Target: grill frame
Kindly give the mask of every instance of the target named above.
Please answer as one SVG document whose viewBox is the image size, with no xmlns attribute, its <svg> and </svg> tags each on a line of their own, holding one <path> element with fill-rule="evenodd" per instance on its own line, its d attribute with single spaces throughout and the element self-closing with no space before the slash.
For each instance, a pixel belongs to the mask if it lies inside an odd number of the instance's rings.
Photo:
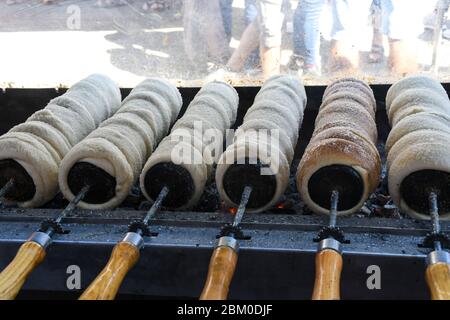
<svg viewBox="0 0 450 320">
<path fill-rule="evenodd" d="M 429 230 L 429 222 L 410 219 L 374 218 L 352 216 L 338 218 L 338 224 L 345 232 L 351 243 L 344 246 L 344 265 L 342 277 L 342 299 L 428 299 L 429 295 L 424 278 L 426 249 L 419 248 L 418 244 Z M 327 217 L 311 215 L 273 214 L 245 214 L 242 226 L 246 233 L 252 236 L 251 241 L 242 241 L 238 265 L 230 290 L 230 299 L 309 299 L 312 293 L 314 278 L 314 257 L 317 244 L 313 241 L 321 227 L 329 222 Z M 179 212 L 163 212 L 157 215 L 153 230 L 159 233 L 159 237 L 147 239 L 140 260 L 127 276 L 120 290 L 121 297 L 182 297 L 195 298 L 200 295 L 216 236 L 223 223 L 231 221 L 231 215 L 227 213 Z M 129 222 L 144 215 L 144 211 L 119 209 L 112 211 L 99 212 L 79 210 L 65 220 L 66 226 L 73 231 L 68 235 L 56 235 L 45 260 L 30 276 L 20 297 L 25 298 L 34 291 L 64 294 L 75 297 L 81 294 L 81 290 L 69 291 L 66 286 L 68 276 L 66 268 L 70 265 L 79 265 L 82 273 L 82 288 L 86 288 L 105 264 L 115 243 L 124 237 Z M 11 260 L 19 247 L 39 225 L 41 220 L 52 217 L 60 211 L 55 209 L 1 209 L 0 214 L 0 268 L 4 268 Z M 64 92 L 50 89 L 6 89 L 0 96 L 0 104 L 12 115 L 0 121 L 0 135 L 14 125 L 23 121 L 36 110 L 45 106 L 49 99 Z M 307 87 L 308 103 L 293 166 L 293 173 L 312 134 L 315 119 L 325 87 Z M 377 102 L 377 123 L 380 141 L 386 141 L 389 128 L 384 110 L 384 99 L 389 85 L 374 85 L 373 89 Z M 241 123 L 246 111 L 251 105 L 259 87 L 238 87 L 240 102 L 237 125 Z M 366 285 L 369 265 L 377 265 L 382 269 L 381 290 L 369 290 Z M 183 112 L 200 88 L 180 88 L 184 101 Z M 442 231 L 449 232 L 450 222 L 442 222 Z M 123 96 L 128 93 L 131 89 L 123 89 Z M 449 92 L 450 84 L 444 84 L 445 89 Z"/>
</svg>

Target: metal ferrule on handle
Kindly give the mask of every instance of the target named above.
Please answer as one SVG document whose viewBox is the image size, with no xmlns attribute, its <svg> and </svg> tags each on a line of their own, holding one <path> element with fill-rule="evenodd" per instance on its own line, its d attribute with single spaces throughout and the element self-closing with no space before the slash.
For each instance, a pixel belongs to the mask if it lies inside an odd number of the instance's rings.
<svg viewBox="0 0 450 320">
<path fill-rule="evenodd" d="M 29 241 L 34 242 L 38 244 L 45 249 L 47 249 L 50 245 L 52 243 L 52 239 L 48 234 L 43 232 L 37 231 L 32 234 L 28 240 Z"/>
<path fill-rule="evenodd" d="M 336 251 L 337 252 L 340 254 L 342 254 L 342 247 L 340 242 L 335 239 L 331 238 L 321 240 L 318 244 L 318 252 L 322 251 L 327 249 Z"/>
<path fill-rule="evenodd" d="M 234 238 L 229 236 L 224 236 L 220 238 L 219 239 L 217 243 L 216 248 L 223 247 L 228 247 L 232 249 L 236 252 L 240 251 L 239 250 L 239 245 L 238 241 Z"/>
<path fill-rule="evenodd" d="M 128 232 L 124 238 L 123 238 L 122 242 L 126 242 L 131 244 L 133 245 L 140 250 L 141 249 L 143 248 L 144 244 L 144 239 L 140 234 L 133 232 Z"/>
</svg>

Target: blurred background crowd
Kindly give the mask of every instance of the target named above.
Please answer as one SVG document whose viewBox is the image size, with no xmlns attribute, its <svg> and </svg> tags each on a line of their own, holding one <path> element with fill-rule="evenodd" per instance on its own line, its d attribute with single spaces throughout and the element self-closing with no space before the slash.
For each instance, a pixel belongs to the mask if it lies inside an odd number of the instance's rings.
<svg viewBox="0 0 450 320">
<path fill-rule="evenodd" d="M 429 0 L 299 0 L 295 9 L 287 0 L 245 0 L 245 22 L 247 26 L 240 39 L 239 46 L 231 53 L 229 47 L 232 20 L 231 9 L 232 0 L 185 0 L 184 5 L 185 50 L 191 60 L 199 64 L 212 58 L 228 72 L 240 72 L 250 58 L 250 63 L 259 64 L 265 78 L 280 72 L 281 50 L 283 32 L 288 28 L 286 21 L 292 20 L 292 34 L 293 50 L 288 67 L 292 70 L 300 70 L 304 73 L 312 75 L 320 75 L 324 69 L 332 73 L 340 72 L 347 73 L 356 72 L 359 66 L 360 50 L 358 43 L 361 31 L 368 22 L 372 25 L 372 45 L 368 59 L 372 63 L 378 63 L 388 53 L 388 66 L 392 74 L 403 74 L 418 72 L 417 43 L 426 30 L 434 30 L 439 6 L 445 6 L 445 12 L 448 8 L 448 3 Z M 331 27 L 327 36 L 330 41 L 326 68 L 322 65 L 321 56 L 322 34 L 321 17 L 326 8 L 330 11 Z M 385 39 L 388 45 L 385 51 Z"/>
<path fill-rule="evenodd" d="M 201 77 L 235 77 L 244 75 L 263 79 L 280 72 L 298 73 L 306 77 L 327 77 L 331 75 L 356 74 L 361 71 L 363 65 L 372 65 L 374 70 L 383 69 L 392 76 L 436 69 L 438 48 L 441 42 L 450 37 L 450 31 L 446 17 L 450 0 L 236 0 L 95 0 L 95 6 L 101 8 L 132 8 L 141 12 L 158 13 L 166 11 L 180 11 L 179 23 L 182 28 L 182 46 L 186 59 L 182 61 L 196 70 L 195 75 Z M 425 63 L 419 50 L 425 43 L 428 47 L 428 56 Z M 58 5 L 64 0 L 38 0 L 48 6 Z M 234 9 L 238 1 L 244 13 L 237 16 Z M 7 4 L 13 7 L 25 0 L 7 0 Z M 369 48 L 363 44 L 370 42 Z"/>
</svg>

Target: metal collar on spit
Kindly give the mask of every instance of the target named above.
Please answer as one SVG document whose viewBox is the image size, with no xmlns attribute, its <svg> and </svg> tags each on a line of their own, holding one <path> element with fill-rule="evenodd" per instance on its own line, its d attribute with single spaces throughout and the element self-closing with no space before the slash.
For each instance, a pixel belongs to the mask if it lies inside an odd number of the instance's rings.
<svg viewBox="0 0 450 320">
<path fill-rule="evenodd" d="M 50 237 L 54 234 L 66 234 L 71 231 L 64 229 L 61 223 L 62 219 L 66 217 L 70 212 L 74 211 L 79 202 L 83 200 L 90 188 L 90 186 L 84 186 L 81 190 L 56 219 L 47 219 L 42 222 L 40 227 L 39 232 L 47 233 Z"/>
<path fill-rule="evenodd" d="M 13 178 L 11 178 L 0 190 L 0 201 L 4 198 L 7 193 L 14 187 L 15 183 Z"/>
<path fill-rule="evenodd" d="M 240 203 L 236 213 L 232 224 L 227 224 L 222 227 L 219 235 L 217 235 L 217 238 L 226 237 L 230 236 L 236 239 L 241 240 L 248 240 L 252 237 L 245 235 L 240 227 L 240 225 L 253 189 L 251 186 L 246 186 L 243 191 Z"/>
<path fill-rule="evenodd" d="M 438 197 L 436 193 L 432 191 L 429 195 L 429 210 L 432 227 L 432 231 L 426 235 L 423 241 L 419 246 L 425 248 L 430 248 L 436 251 L 441 251 L 444 249 L 450 249 L 450 240 L 448 236 L 444 233 L 441 230 L 439 219 Z"/>
<path fill-rule="evenodd" d="M 318 234 L 317 238 L 312 239 L 315 242 L 320 242 L 326 239 L 334 239 L 342 243 L 348 244 L 350 241 L 345 239 L 345 234 L 340 228 L 336 227 L 337 215 L 339 200 L 339 193 L 336 189 L 331 192 L 330 205 L 330 217 L 328 226 L 322 228 Z"/>
<path fill-rule="evenodd" d="M 149 227 L 150 221 L 156 214 L 161 208 L 163 202 L 169 193 L 169 188 L 165 185 L 161 190 L 157 198 L 147 213 L 145 217 L 141 220 L 136 220 L 132 221 L 128 227 L 129 232 L 133 232 L 138 234 L 142 236 L 146 236 L 149 237 L 158 235 L 158 233 L 152 232 Z"/>
</svg>

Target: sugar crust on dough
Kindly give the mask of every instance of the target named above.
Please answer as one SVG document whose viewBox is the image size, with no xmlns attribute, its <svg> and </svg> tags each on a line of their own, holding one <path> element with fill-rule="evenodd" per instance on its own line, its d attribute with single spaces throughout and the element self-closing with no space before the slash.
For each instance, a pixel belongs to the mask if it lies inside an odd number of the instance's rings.
<svg viewBox="0 0 450 320">
<path fill-rule="evenodd" d="M 113 81 L 104 75 L 94 74 L 76 83 L 64 94 L 50 101 L 45 108 L 36 112 L 27 119 L 27 121 L 14 127 L 6 134 L 0 137 L 0 159 L 12 159 L 21 164 L 33 180 L 36 190 L 32 199 L 17 204 L 21 207 L 38 207 L 51 200 L 56 194 L 58 190 L 58 169 L 63 158 L 74 145 L 95 129 L 97 125 L 115 112 L 120 105 L 121 96 L 119 88 Z"/>
<path fill-rule="evenodd" d="M 332 165 L 342 165 L 351 167 L 359 173 L 363 181 L 364 187 L 363 194 L 360 200 L 353 208 L 338 211 L 339 216 L 353 213 L 359 210 L 372 192 L 374 192 L 379 183 L 381 171 L 381 159 L 376 147 L 377 137 L 377 130 L 375 120 L 376 105 L 374 96 L 369 86 L 360 80 L 349 78 L 345 78 L 332 83 L 325 91 L 322 104 L 315 122 L 315 129 L 311 139 L 298 166 L 296 178 L 297 188 L 308 207 L 316 213 L 328 214 L 329 210 L 320 206 L 311 199 L 308 186 L 309 180 L 315 172 L 324 167 Z"/>
<path fill-rule="evenodd" d="M 174 125 L 170 134 L 159 145 L 145 164 L 140 177 L 141 190 L 147 199 L 154 201 L 148 193 L 145 187 L 145 177 L 151 168 L 160 163 L 171 162 L 181 166 L 189 172 L 194 185 L 194 191 L 192 196 L 187 202 L 177 209 L 181 210 L 190 208 L 196 204 L 203 193 L 206 184 L 211 175 L 213 166 L 221 155 L 214 152 L 222 149 L 222 144 L 226 131 L 235 123 L 239 101 L 238 94 L 234 88 L 225 82 L 213 81 L 204 85 L 189 105 L 184 115 Z M 184 150 L 189 150 L 191 156 L 186 159 L 180 153 Z M 210 141 L 207 133 L 211 133 L 217 140 Z M 196 159 L 195 163 L 189 159 Z"/>
<path fill-rule="evenodd" d="M 159 78 L 151 78 L 143 81 L 132 90 L 115 114 L 104 122 L 70 151 L 62 161 L 59 176 L 60 189 L 66 198 L 73 199 L 74 195 L 68 185 L 67 177 L 72 167 L 79 162 L 86 162 L 102 169 L 115 178 L 116 184 L 114 197 L 104 203 L 96 204 L 81 201 L 78 206 L 85 209 L 111 209 L 121 204 L 128 195 L 132 187 L 138 179 L 144 164 L 158 143 L 168 132 L 170 126 L 176 118 L 182 106 L 181 96 L 177 88 L 167 81 Z"/>
<path fill-rule="evenodd" d="M 297 143 L 299 129 L 302 123 L 307 100 L 305 90 L 300 79 L 296 77 L 284 75 L 280 75 L 269 78 L 256 96 L 253 104 L 246 113 L 243 123 L 236 132 L 233 144 L 228 146 L 218 163 L 215 180 L 221 198 L 230 206 L 239 206 L 233 202 L 226 193 L 223 186 L 223 178 L 228 168 L 234 163 L 242 161 L 248 155 L 257 155 L 258 160 L 267 165 L 276 179 L 276 189 L 273 198 L 268 200 L 266 204 L 259 208 L 248 209 L 249 212 L 260 212 L 274 206 L 286 189 L 289 182 L 290 165 L 294 155 L 294 150 Z M 279 134 L 279 146 L 272 145 L 270 139 L 265 139 L 264 135 L 258 134 L 264 131 L 277 130 Z M 265 151 L 257 153 L 260 149 Z"/>
<path fill-rule="evenodd" d="M 430 219 L 429 215 L 411 209 L 401 196 L 400 189 L 403 180 L 412 173 L 423 170 L 437 170 L 450 173 L 450 154 L 449 150 L 450 136 L 450 101 L 445 90 L 438 81 L 430 77 L 422 75 L 417 75 L 404 78 L 396 83 L 389 89 L 386 99 L 387 113 L 391 123 L 392 129 L 386 142 L 389 191 L 394 202 L 402 211 L 414 218 L 421 219 Z M 450 212 L 441 212 L 439 217 L 443 220 L 450 220 Z"/>
</svg>

